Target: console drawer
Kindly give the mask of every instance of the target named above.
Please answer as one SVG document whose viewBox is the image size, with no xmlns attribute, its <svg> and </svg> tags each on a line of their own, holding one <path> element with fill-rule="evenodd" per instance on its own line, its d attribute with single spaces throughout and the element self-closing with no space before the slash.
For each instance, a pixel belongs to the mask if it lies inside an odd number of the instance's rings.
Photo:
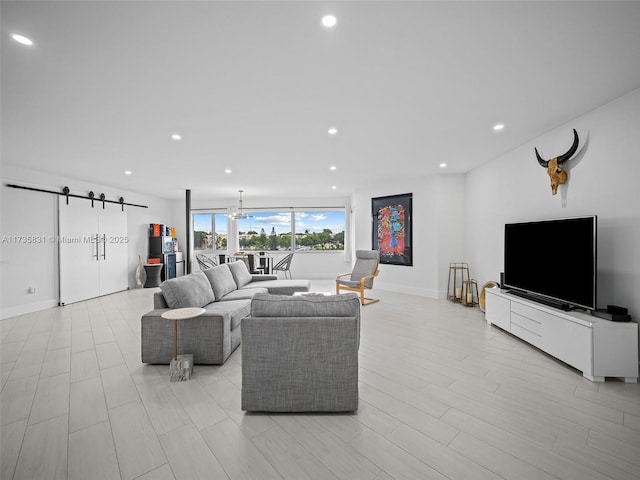
<svg viewBox="0 0 640 480">
<path fill-rule="evenodd" d="M 522 304 L 517 302 L 511 302 L 511 311 L 519 314 L 522 316 L 535 320 L 541 324 L 544 320 L 546 318 L 552 319 L 554 317 L 538 309 L 533 308 L 527 305 Z"/>
<path fill-rule="evenodd" d="M 537 347 L 541 347 L 542 343 L 541 336 L 515 323 L 511 323 L 511 333 L 532 345 Z"/>
<path fill-rule="evenodd" d="M 514 324 L 519 326 L 531 332 L 539 337 L 542 335 L 542 329 L 541 322 L 528 317 L 524 316 L 512 311 L 511 314 L 511 326 L 513 327 Z"/>
</svg>

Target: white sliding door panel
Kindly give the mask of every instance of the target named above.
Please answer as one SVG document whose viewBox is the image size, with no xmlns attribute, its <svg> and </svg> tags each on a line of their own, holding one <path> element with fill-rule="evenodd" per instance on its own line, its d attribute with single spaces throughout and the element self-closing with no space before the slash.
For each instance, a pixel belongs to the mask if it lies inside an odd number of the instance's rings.
<svg viewBox="0 0 640 480">
<path fill-rule="evenodd" d="M 66 196 L 59 198 L 59 248 L 60 304 L 67 304 L 127 289 L 128 285 L 127 270 L 128 249 L 127 244 L 127 214 L 121 210 L 121 206 L 108 203 L 103 206 L 102 202 L 96 201 L 92 209 L 90 201 L 70 197 L 68 206 Z"/>
<path fill-rule="evenodd" d="M 128 285 L 127 271 L 128 261 L 127 213 L 122 211 L 120 205 L 106 204 L 105 209 L 99 208 L 99 221 L 100 243 L 99 247 L 100 273 L 100 294 L 103 295 L 127 289 Z"/>
<path fill-rule="evenodd" d="M 61 304 L 71 303 L 89 298 L 99 296 L 99 275 L 98 244 L 96 240 L 98 233 L 98 224 L 96 215 L 87 215 L 87 200 L 69 198 L 69 205 L 66 204 L 66 198 L 61 196 L 59 200 L 59 250 L 60 300 Z"/>
</svg>

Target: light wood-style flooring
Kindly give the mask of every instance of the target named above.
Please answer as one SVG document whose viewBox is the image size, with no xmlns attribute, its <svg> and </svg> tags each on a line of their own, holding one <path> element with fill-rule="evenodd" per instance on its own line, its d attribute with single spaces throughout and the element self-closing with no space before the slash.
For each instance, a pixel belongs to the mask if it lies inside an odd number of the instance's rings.
<svg viewBox="0 0 640 480">
<path fill-rule="evenodd" d="M 151 309 L 153 289 L 138 289 L 1 321 L 1 480 L 197 479 L 342 479 L 346 480 L 433 479 L 638 480 L 640 476 L 640 384 L 625 384 L 612 378 L 598 385 L 585 380 L 580 373 L 485 322 L 482 311 L 449 302 L 374 290 L 381 302 L 363 308 L 360 353 L 360 409 L 354 414 L 246 414 L 240 410 L 241 357 L 238 349 L 223 366 L 195 366 L 193 380 L 170 384 L 168 367 L 140 364 L 140 315 Z M 315 291 L 333 290 L 333 281 L 313 282 Z"/>
</svg>

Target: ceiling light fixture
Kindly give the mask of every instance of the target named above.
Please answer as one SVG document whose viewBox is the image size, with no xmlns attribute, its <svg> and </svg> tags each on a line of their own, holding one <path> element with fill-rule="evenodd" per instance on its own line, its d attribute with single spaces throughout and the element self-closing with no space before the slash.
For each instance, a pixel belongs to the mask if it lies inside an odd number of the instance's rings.
<svg viewBox="0 0 640 480">
<path fill-rule="evenodd" d="M 124 173 L 126 175 L 132 175 L 132 171 L 128 170 L 125 170 Z"/>
<path fill-rule="evenodd" d="M 444 163 L 440 163 L 439 166 L 440 168 L 444 168 L 448 165 L 447 164 L 443 162 Z"/>
<path fill-rule="evenodd" d="M 232 170 L 228 168 L 223 171 L 227 174 L 233 173 L 232 172 Z"/>
<path fill-rule="evenodd" d="M 331 15 L 327 15 L 322 18 L 322 24 L 326 27 L 330 28 L 335 26 L 337 22 L 337 20 L 335 16 Z"/>
<path fill-rule="evenodd" d="M 244 213 L 243 212 L 243 203 L 242 196 L 243 190 L 239 190 L 239 206 L 238 210 L 231 213 L 230 218 L 234 220 L 243 219 L 247 219 L 248 215 Z"/>
<path fill-rule="evenodd" d="M 333 171 L 334 171 L 338 168 L 334 165 L 332 165 L 331 167 L 330 165 L 330 170 Z"/>
<path fill-rule="evenodd" d="M 12 38 L 17 42 L 24 45 L 31 46 L 33 45 L 33 41 L 27 37 L 24 36 L 19 34 L 11 34 Z"/>
<path fill-rule="evenodd" d="M 176 141 L 182 140 L 180 139 L 182 138 L 180 134 L 176 133 L 175 133 L 171 135 L 171 138 Z"/>
<path fill-rule="evenodd" d="M 330 127 L 328 130 L 328 134 L 331 135 L 336 135 L 338 131 L 336 127 Z"/>
<path fill-rule="evenodd" d="M 335 186 L 330 187 L 334 190 L 335 190 L 338 188 Z"/>
<path fill-rule="evenodd" d="M 493 130 L 496 131 L 500 131 L 504 129 L 504 124 L 499 123 L 499 124 L 494 125 Z"/>
</svg>

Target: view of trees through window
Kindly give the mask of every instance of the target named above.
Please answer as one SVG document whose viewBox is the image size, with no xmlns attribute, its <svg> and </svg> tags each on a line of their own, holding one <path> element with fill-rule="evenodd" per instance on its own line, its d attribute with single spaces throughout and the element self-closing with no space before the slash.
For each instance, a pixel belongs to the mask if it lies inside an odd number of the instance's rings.
<svg viewBox="0 0 640 480">
<path fill-rule="evenodd" d="M 311 251 L 344 250 L 345 218 L 344 210 L 330 211 L 295 211 L 292 216 L 291 211 L 281 212 L 245 212 L 249 218 L 237 220 L 238 246 L 241 251 L 289 251 L 293 248 L 296 252 Z M 236 240 L 228 238 L 226 213 L 199 213 L 193 212 L 194 233 L 194 249 L 198 251 L 223 252 L 227 250 L 227 242 Z"/>
<path fill-rule="evenodd" d="M 210 251 L 227 250 L 226 222 L 227 218 L 226 214 L 206 213 L 193 213 L 193 220 L 194 230 L 193 235 L 195 251 Z M 218 234 L 215 229 L 216 225 L 223 225 L 224 234 Z"/>
</svg>

